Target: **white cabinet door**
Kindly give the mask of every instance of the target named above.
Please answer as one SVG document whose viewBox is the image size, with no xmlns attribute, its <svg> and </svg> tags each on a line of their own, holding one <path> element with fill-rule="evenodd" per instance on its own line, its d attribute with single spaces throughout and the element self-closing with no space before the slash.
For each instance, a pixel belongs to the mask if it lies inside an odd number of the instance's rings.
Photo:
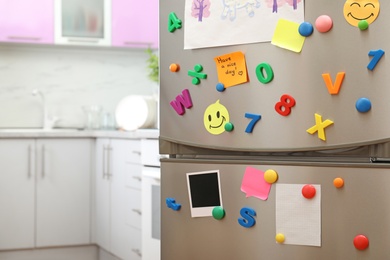
<svg viewBox="0 0 390 260">
<path fill-rule="evenodd" d="M 152 167 L 144 167 L 142 171 L 143 171 L 142 186 L 142 210 L 143 214 L 142 219 L 142 253 L 143 251 L 142 260 L 152 260 L 161 258 L 160 254 L 161 242 L 160 244 L 161 236 L 161 222 L 160 217 L 161 213 L 160 184 L 160 168 Z"/>
<path fill-rule="evenodd" d="M 130 244 L 130 240 L 133 235 L 132 230 L 127 224 L 126 216 L 128 204 L 127 203 L 126 180 L 128 173 L 132 169 L 129 160 L 134 160 L 133 156 L 137 156 L 137 152 L 134 152 L 134 147 L 139 147 L 139 140 L 125 140 L 113 139 L 111 142 L 112 152 L 111 189 L 111 244 L 112 248 L 111 249 L 112 253 L 123 259 L 133 259 L 131 257 L 133 253 Z M 139 155 L 140 150 L 138 150 Z"/>
<path fill-rule="evenodd" d="M 34 245 L 34 194 L 35 190 L 34 159 L 34 139 L 28 139 L 20 140 L 4 139 L 0 141 L 0 163 L 1 167 L 0 174 L 0 207 L 1 211 L 0 216 L 0 250 L 6 249 L 32 248 Z"/>
<path fill-rule="evenodd" d="M 36 217 L 36 247 L 90 244 L 90 217 L 91 207 L 90 203 L 91 169 L 92 139 L 39 139 L 36 143 L 37 154 Z"/>
<path fill-rule="evenodd" d="M 138 240 L 140 244 L 140 231 L 136 232 L 129 224 L 129 211 L 135 208 L 128 205 L 129 198 L 127 198 L 128 182 L 135 176 L 141 176 L 140 144 L 140 140 L 132 140 L 114 139 L 98 138 L 96 141 L 96 194 L 95 199 L 96 221 L 95 225 L 96 239 L 96 243 L 101 247 L 122 259 L 137 259 L 141 253 L 141 246 L 135 248 L 131 246 L 132 240 Z M 137 214 L 141 214 L 139 206 Z M 139 178 L 132 181 L 140 182 Z M 134 171 L 139 171 L 139 173 L 134 173 Z M 139 202 L 141 197 L 138 197 Z"/>
<path fill-rule="evenodd" d="M 111 248 L 110 243 L 110 238 L 111 234 L 110 229 L 110 186 L 110 182 L 108 176 L 108 170 L 109 164 L 108 160 L 109 152 L 109 139 L 99 138 L 96 141 L 96 151 L 95 160 L 96 164 L 95 169 L 96 174 L 95 178 L 96 182 L 95 199 L 95 217 L 96 221 L 95 225 L 96 239 L 96 243 L 107 251 L 110 251 Z"/>
</svg>

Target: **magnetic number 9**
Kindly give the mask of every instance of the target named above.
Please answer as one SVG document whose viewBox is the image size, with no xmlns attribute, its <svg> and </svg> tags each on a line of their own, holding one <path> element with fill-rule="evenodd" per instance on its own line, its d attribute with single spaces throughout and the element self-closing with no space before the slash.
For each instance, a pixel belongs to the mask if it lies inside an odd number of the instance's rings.
<svg viewBox="0 0 390 260">
<path fill-rule="evenodd" d="M 275 108 L 276 112 L 283 116 L 287 116 L 291 113 L 291 109 L 296 103 L 295 99 L 292 96 L 285 94 L 281 96 L 280 100 L 281 101 L 276 103 Z"/>
</svg>

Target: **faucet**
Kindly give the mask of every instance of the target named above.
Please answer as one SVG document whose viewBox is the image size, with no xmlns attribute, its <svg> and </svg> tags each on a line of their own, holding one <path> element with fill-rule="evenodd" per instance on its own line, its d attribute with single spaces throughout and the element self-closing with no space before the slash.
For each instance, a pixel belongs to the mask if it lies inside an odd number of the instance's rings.
<svg viewBox="0 0 390 260">
<path fill-rule="evenodd" d="M 43 114 L 43 127 L 45 130 L 52 129 L 57 121 L 58 121 L 58 117 L 54 116 L 49 116 L 48 113 L 47 105 L 45 99 L 45 97 L 41 91 L 37 89 L 35 89 L 32 91 L 32 95 L 35 96 L 39 96 L 41 99 L 43 106 L 42 110 Z"/>
</svg>

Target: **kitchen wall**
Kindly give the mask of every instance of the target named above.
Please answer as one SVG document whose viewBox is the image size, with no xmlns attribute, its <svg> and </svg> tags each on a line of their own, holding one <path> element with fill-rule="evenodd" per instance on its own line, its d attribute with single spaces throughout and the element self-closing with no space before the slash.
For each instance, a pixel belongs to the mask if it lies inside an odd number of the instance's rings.
<svg viewBox="0 0 390 260">
<path fill-rule="evenodd" d="M 84 124 L 84 117 L 82 106 L 89 105 L 101 105 L 105 111 L 114 116 L 116 106 L 126 95 L 152 95 L 157 93 L 157 84 L 149 80 L 147 76 L 146 61 L 148 57 L 144 50 L 68 46 L 16 45 L 1 45 L 0 46 L 0 128 L 42 127 L 42 103 L 40 98 L 31 94 L 33 89 L 38 89 L 44 93 L 48 107 L 49 114 L 60 117 L 57 127 L 83 128 Z"/>
</svg>

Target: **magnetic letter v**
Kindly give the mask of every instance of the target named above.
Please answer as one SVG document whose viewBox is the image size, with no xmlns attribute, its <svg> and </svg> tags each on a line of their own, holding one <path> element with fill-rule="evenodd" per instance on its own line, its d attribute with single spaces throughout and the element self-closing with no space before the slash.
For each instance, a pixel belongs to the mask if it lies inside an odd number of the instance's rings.
<svg viewBox="0 0 390 260">
<path fill-rule="evenodd" d="M 324 80 L 327 87 L 329 93 L 333 95 L 336 94 L 338 94 L 342 84 L 343 80 L 345 76 L 345 72 L 338 72 L 336 78 L 334 85 L 332 82 L 332 80 L 329 73 L 322 74 L 322 76 Z"/>
</svg>

